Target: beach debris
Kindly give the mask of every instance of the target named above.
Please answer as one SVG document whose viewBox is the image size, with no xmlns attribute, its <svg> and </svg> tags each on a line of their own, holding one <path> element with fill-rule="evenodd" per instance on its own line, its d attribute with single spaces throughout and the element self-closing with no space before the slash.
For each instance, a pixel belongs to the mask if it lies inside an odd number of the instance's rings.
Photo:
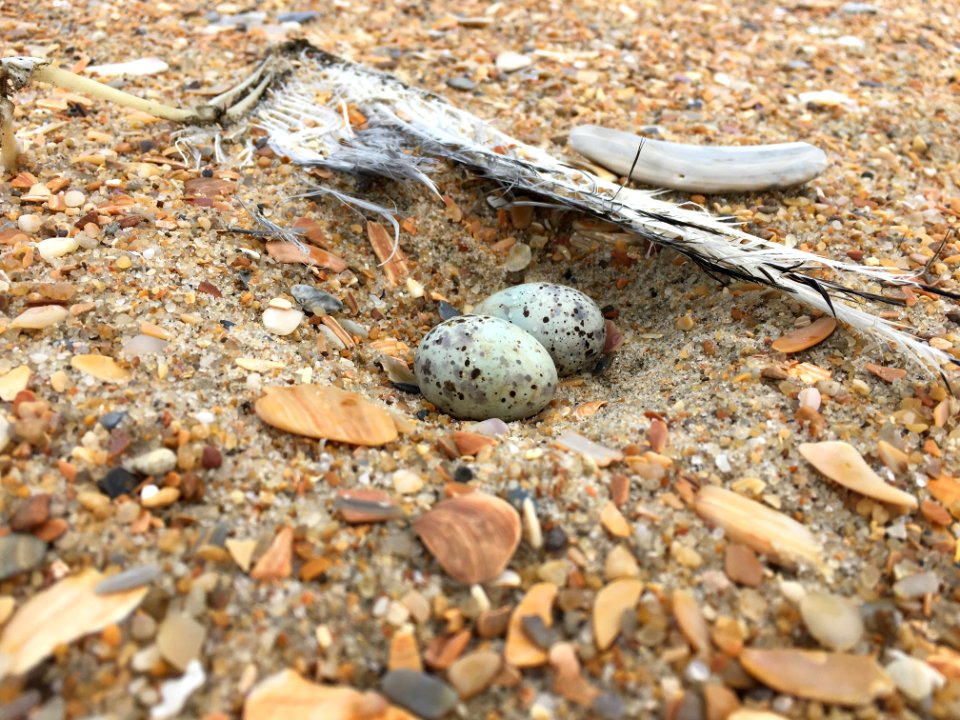
<svg viewBox="0 0 960 720">
<path fill-rule="evenodd" d="M 590 297 L 571 287 L 549 283 L 526 283 L 501 290 L 487 298 L 474 308 L 473 314 L 498 317 L 520 327 L 539 341 L 548 351 L 561 378 L 594 366 L 603 351 L 606 335 L 605 319 L 599 307 Z"/>
<path fill-rule="evenodd" d="M 184 673 L 181 677 L 165 681 L 160 687 L 161 702 L 151 707 L 150 714 L 151 720 L 166 720 L 179 717 L 183 707 L 191 694 L 205 683 L 206 675 L 201 664 L 198 660 L 190 660 Z"/>
<path fill-rule="evenodd" d="M 772 343 L 772 348 L 778 352 L 791 353 L 800 352 L 816 345 L 823 341 L 833 333 L 837 326 L 836 320 L 831 317 L 823 317 L 806 326 L 795 329 Z"/>
<path fill-rule="evenodd" d="M 0 400 L 7 402 L 14 400 L 18 393 L 27 388 L 31 375 L 31 371 L 29 365 L 21 365 L 0 376 Z"/>
<path fill-rule="evenodd" d="M 910 510 L 916 509 L 919 503 L 916 497 L 884 482 L 869 466 L 857 450 L 846 442 L 838 441 L 827 441 L 816 443 L 804 443 L 799 446 L 799 453 L 822 474 L 842 486 L 873 499 Z"/>
<path fill-rule="evenodd" d="M 504 657 L 506 663 L 519 668 L 535 667 L 545 664 L 548 658 L 547 651 L 532 641 L 524 626 L 525 619 L 533 617 L 539 618 L 545 628 L 551 628 L 553 624 L 552 608 L 559 589 L 554 583 L 540 582 L 531 586 L 511 614 L 508 626 Z"/>
<path fill-rule="evenodd" d="M 38 330 L 58 324 L 70 316 L 67 309 L 58 305 L 43 305 L 26 309 L 10 322 L 10 327 L 14 329 L 33 330 Z"/>
<path fill-rule="evenodd" d="M 745 670 L 759 681 L 780 692 L 820 702 L 859 707 L 868 705 L 876 699 L 890 694 L 894 688 L 893 682 L 873 657 L 788 648 L 778 649 L 745 648 L 739 658 Z"/>
<path fill-rule="evenodd" d="M 139 605 L 147 591 L 146 587 L 105 595 L 96 594 L 95 588 L 104 578 L 97 570 L 89 569 L 63 579 L 32 597 L 20 606 L 0 635 L 0 674 L 20 675 L 29 671 L 53 652 L 56 647 L 68 644 L 81 637 L 101 630 L 108 625 L 121 621 Z M 63 617 L 70 617 L 70 622 L 62 622 Z"/>
<path fill-rule="evenodd" d="M 291 387 L 273 386 L 265 388 L 265 395 L 256 402 L 255 411 L 262 421 L 283 431 L 314 438 L 319 438 L 356 445 L 377 446 L 394 441 L 398 436 L 396 425 L 388 412 L 357 394 L 334 387 L 311 384 L 302 384 Z"/>
<path fill-rule="evenodd" d="M 553 444 L 570 452 L 577 453 L 591 459 L 597 467 L 604 468 L 622 460 L 624 456 L 622 452 L 601 445 L 592 441 L 573 431 L 565 431 Z"/>
<path fill-rule="evenodd" d="M 547 351 L 535 338 L 516 326 L 502 319 L 485 316 L 460 316 L 437 325 L 422 340 L 416 351 L 414 369 L 420 389 L 424 397 L 444 412 L 457 418 L 481 420 L 495 417 L 508 421 L 529 417 L 541 411 L 551 400 L 557 385 L 557 371 Z"/>
<path fill-rule="evenodd" d="M 717 486 L 708 485 L 701 488 L 694 498 L 694 510 L 710 523 L 720 526 L 733 541 L 741 543 L 783 565 L 809 564 L 818 568 L 822 568 L 822 551 L 820 545 L 806 528 L 795 520 L 776 510 L 731 491 Z"/>
<path fill-rule="evenodd" d="M 707 194 L 757 191 L 789 187 L 807 182 L 822 173 L 828 163 L 823 151 L 807 143 L 799 142 L 752 146 L 703 146 L 675 143 L 645 138 L 625 132 L 593 125 L 582 125 L 571 130 L 569 141 L 574 150 L 613 172 L 651 186 Z"/>
<path fill-rule="evenodd" d="M 801 616 L 808 631 L 822 646 L 835 651 L 846 651 L 857 645 L 864 633 L 864 626 L 859 607 L 850 600 L 834 594 L 819 592 L 809 592 L 801 599 L 799 605 Z"/>
<path fill-rule="evenodd" d="M 320 316 L 341 311 L 343 307 L 343 303 L 331 294 L 309 285 L 303 284 L 297 284 L 290 288 L 291 294 L 304 310 L 316 316 Z"/>
<path fill-rule="evenodd" d="M 494 496 L 481 493 L 469 493 L 442 501 L 421 516 L 414 524 L 414 530 L 447 574 L 459 581 L 467 584 L 484 583 L 493 580 L 503 572 L 516 551 L 521 537 L 521 523 L 518 513 L 509 503 Z"/>
<path fill-rule="evenodd" d="M 264 679 L 254 686 L 245 700 L 242 720 L 346 720 L 415 720 L 414 716 L 390 704 L 379 693 L 363 693 L 351 687 L 323 685 L 308 681 L 289 668 Z"/>
<path fill-rule="evenodd" d="M 169 69 L 169 65 L 158 57 L 147 57 L 120 63 L 114 63 L 88 66 L 85 72 L 103 77 L 137 76 L 156 75 Z"/>
<path fill-rule="evenodd" d="M 269 303 L 263 314 L 262 320 L 266 330 L 274 334 L 282 336 L 289 335 L 297 329 L 305 317 L 302 311 L 294 309 L 290 302 L 282 298 L 274 298 Z"/>
<path fill-rule="evenodd" d="M 613 581 L 602 588 L 597 594 L 594 602 L 592 614 L 592 623 L 595 642 L 599 650 L 606 650 L 611 646 L 622 628 L 622 622 L 624 613 L 634 610 L 638 602 L 644 586 L 640 580 L 628 578 Z"/>
<path fill-rule="evenodd" d="M 118 364 L 113 358 L 96 354 L 74 355 L 70 361 L 72 367 L 98 380 L 116 384 L 123 384 L 130 381 L 132 373 Z"/>
</svg>

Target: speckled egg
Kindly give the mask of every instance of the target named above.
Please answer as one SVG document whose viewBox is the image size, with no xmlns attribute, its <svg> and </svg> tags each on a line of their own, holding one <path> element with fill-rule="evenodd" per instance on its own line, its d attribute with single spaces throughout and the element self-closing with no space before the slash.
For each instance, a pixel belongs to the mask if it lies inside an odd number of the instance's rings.
<svg viewBox="0 0 960 720">
<path fill-rule="evenodd" d="M 557 371 L 549 354 L 535 338 L 516 326 L 502 319 L 485 316 L 472 315 L 455 317 L 433 328 L 423 339 L 416 351 L 414 369 L 420 389 L 424 396 L 441 410 L 457 418 L 482 420 L 495 417 L 508 421 L 530 417 L 544 408 L 552 398 L 557 384 Z"/>
<path fill-rule="evenodd" d="M 561 378 L 594 366 L 602 354 L 606 336 L 605 320 L 599 307 L 590 297 L 571 287 L 548 283 L 527 283 L 508 288 L 492 295 L 474 308 L 474 313 L 501 318 L 519 327 L 537 339 L 549 351 Z"/>
</svg>

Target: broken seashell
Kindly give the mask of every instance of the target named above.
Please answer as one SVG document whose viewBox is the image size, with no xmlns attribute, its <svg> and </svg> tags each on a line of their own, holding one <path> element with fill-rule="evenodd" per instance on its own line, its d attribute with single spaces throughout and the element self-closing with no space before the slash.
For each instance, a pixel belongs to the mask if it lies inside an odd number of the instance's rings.
<svg viewBox="0 0 960 720">
<path fill-rule="evenodd" d="M 699 603 L 690 593 L 679 589 L 674 591 L 672 598 L 672 607 L 674 615 L 681 632 L 696 653 L 701 654 L 708 653 L 710 649 L 710 633 Z"/>
<path fill-rule="evenodd" d="M 12 401 L 20 391 L 26 389 L 31 375 L 31 371 L 28 365 L 21 365 L 0 376 L 0 400 L 5 401 Z"/>
<path fill-rule="evenodd" d="M 304 384 L 291 387 L 269 387 L 264 390 L 266 394 L 255 403 L 255 412 L 262 421 L 281 430 L 313 438 L 320 438 L 357 445 L 378 446 L 394 441 L 398 435 L 395 423 L 387 411 L 366 400 L 360 395 L 330 386 Z"/>
<path fill-rule="evenodd" d="M 105 77 L 134 76 L 154 75 L 166 71 L 170 66 L 158 57 L 148 57 L 125 62 L 87 66 L 86 71 L 90 74 Z"/>
<path fill-rule="evenodd" d="M 804 183 L 818 176 L 826 167 L 826 156 L 823 151 L 807 143 L 799 142 L 754 146 L 698 146 L 653 140 L 628 133 L 594 125 L 583 125 L 573 129 L 568 139 L 573 149 L 593 161 L 619 174 L 652 186 L 701 193 L 742 192 L 787 187 Z"/>
<path fill-rule="evenodd" d="M 732 540 L 739 542 L 783 565 L 791 566 L 801 563 L 808 563 L 822 569 L 821 547 L 806 527 L 786 515 L 758 502 L 746 498 L 732 491 L 716 486 L 707 485 L 701 488 L 694 500 L 694 510 L 708 522 L 719 525 Z"/>
<path fill-rule="evenodd" d="M 70 363 L 73 368 L 102 381 L 120 384 L 128 382 L 131 378 L 130 371 L 120 366 L 116 361 L 109 357 L 95 354 L 85 354 L 72 357 Z"/>
<path fill-rule="evenodd" d="M 472 493 L 441 501 L 414 523 L 414 530 L 447 574 L 465 584 L 485 583 L 494 579 L 503 572 L 518 547 L 521 535 L 521 525 L 519 515 L 509 503 L 494 496 L 480 493 Z"/>
<path fill-rule="evenodd" d="M 524 619 L 531 616 L 539 617 L 547 628 L 552 627 L 553 621 L 552 607 L 559 588 L 552 583 L 542 582 L 531 586 L 511 615 L 508 627 L 504 658 L 507 664 L 517 668 L 534 667 L 546 664 L 548 657 L 547 652 L 529 639 L 523 626 Z"/>
<path fill-rule="evenodd" d="M 822 702 L 853 706 L 863 706 L 872 703 L 875 698 L 892 694 L 894 687 L 893 682 L 872 656 L 793 649 L 773 649 L 745 648 L 739 659 L 745 670 L 758 680 L 780 692 Z"/>
<path fill-rule="evenodd" d="M 79 248 L 79 238 L 75 236 L 73 237 L 57 237 L 44 239 L 37 244 L 37 250 L 40 257 L 48 262 L 52 260 L 69 254 L 75 251 Z"/>
<path fill-rule="evenodd" d="M 778 352 L 793 353 L 805 350 L 818 344 L 830 336 L 836 328 L 837 322 L 833 317 L 823 317 L 804 327 L 795 329 L 772 343 L 772 348 Z"/>
<path fill-rule="evenodd" d="M 16 317 L 11 323 L 10 327 L 16 329 L 27 329 L 31 330 L 42 329 L 62 322 L 69 314 L 67 310 L 61 306 L 57 305 L 43 305 L 29 308 Z"/>
<path fill-rule="evenodd" d="M 847 443 L 840 441 L 828 441 L 816 443 L 804 443 L 799 446 L 800 454 L 821 473 L 835 482 L 851 490 L 880 501 L 912 510 L 918 507 L 917 498 L 884 482 L 869 466 L 856 449 Z"/>
<path fill-rule="evenodd" d="M 640 580 L 627 578 L 611 582 L 598 592 L 593 608 L 592 619 L 595 641 L 598 648 L 604 650 L 608 649 L 613 643 L 620 631 L 624 613 L 632 610 L 636 607 L 643 589 L 643 584 Z"/>
<path fill-rule="evenodd" d="M 25 602 L 6 626 L 0 639 L 0 678 L 5 674 L 18 675 L 26 673 L 54 651 L 59 646 L 68 644 L 81 637 L 98 631 L 110 624 L 120 622 L 139 605 L 149 588 L 143 587 L 107 595 L 98 595 L 94 589 L 104 578 L 99 572 L 89 569 L 76 575 L 65 578 Z M 69 617 L 69 622 L 60 622 L 65 617 Z"/>
</svg>

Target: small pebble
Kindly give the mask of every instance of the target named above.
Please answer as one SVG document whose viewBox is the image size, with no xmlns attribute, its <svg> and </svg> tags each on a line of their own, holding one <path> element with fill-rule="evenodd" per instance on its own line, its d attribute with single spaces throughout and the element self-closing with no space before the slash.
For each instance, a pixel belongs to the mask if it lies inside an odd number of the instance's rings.
<svg viewBox="0 0 960 720">
<path fill-rule="evenodd" d="M 45 555 L 47 547 L 46 543 L 32 535 L 14 533 L 0 538 L 0 581 L 4 580 L 36 567 L 41 563 Z"/>
<path fill-rule="evenodd" d="M 143 454 L 130 461 L 130 467 L 134 470 L 144 475 L 156 477 L 160 477 L 164 475 L 175 468 L 177 464 L 177 454 L 168 448 L 159 448 Z"/>
<path fill-rule="evenodd" d="M 150 564 L 131 568 L 101 580 L 94 588 L 94 592 L 98 595 L 107 595 L 122 592 L 147 585 L 161 575 L 161 569 L 158 565 Z"/>
<path fill-rule="evenodd" d="M 113 430 L 119 425 L 126 416 L 125 412 L 112 411 L 105 414 L 99 419 L 101 426 L 108 430 Z"/>
<path fill-rule="evenodd" d="M 436 720 L 446 715 L 457 705 L 458 699 L 457 692 L 447 684 L 432 676 L 422 672 L 405 669 L 398 669 L 385 674 L 381 685 L 384 695 L 394 703 L 427 720 Z"/>
<path fill-rule="evenodd" d="M 940 584 L 938 576 L 934 573 L 929 571 L 906 576 L 897 581 L 893 586 L 894 594 L 898 597 L 906 599 L 920 597 L 929 594 L 936 593 Z"/>
<path fill-rule="evenodd" d="M 191 661 L 199 658 L 201 649 L 206 636 L 206 628 L 188 615 L 181 613 L 171 613 L 162 621 L 157 634 L 157 646 L 163 658 L 182 671 L 186 670 L 187 666 Z"/>
<path fill-rule="evenodd" d="M 276 335 L 285 336 L 290 334 L 296 330 L 304 319 L 304 313 L 298 310 L 282 308 L 271 306 L 264 311 L 262 318 L 263 324 L 266 330 Z"/>
<path fill-rule="evenodd" d="M 423 480 L 419 474 L 413 471 L 406 469 L 402 469 L 396 471 L 393 475 L 393 484 L 396 491 L 403 495 L 415 494 L 421 490 L 424 484 Z"/>
<path fill-rule="evenodd" d="M 462 91 L 469 91 L 475 89 L 476 86 L 474 82 L 468 78 L 463 76 L 458 76 L 447 80 L 447 85 L 454 89 Z"/>
<path fill-rule="evenodd" d="M 83 192 L 76 190 L 72 190 L 65 193 L 64 198 L 64 204 L 69 208 L 74 208 L 82 206 L 86 200 L 86 196 Z"/>
<path fill-rule="evenodd" d="M 837 651 L 849 650 L 855 646 L 863 636 L 864 628 L 859 608 L 852 602 L 841 596 L 817 592 L 805 594 L 799 605 L 802 618 L 810 634 L 824 647 Z"/>
<path fill-rule="evenodd" d="M 946 679 L 936 670 L 926 663 L 901 652 L 894 650 L 890 652 L 897 658 L 885 667 L 886 672 L 900 691 L 915 702 L 923 702 L 946 683 Z"/>
<path fill-rule="evenodd" d="M 140 479 L 124 468 L 118 467 L 110 470 L 105 477 L 98 481 L 98 488 L 110 498 L 114 499 L 122 495 L 130 495 L 140 483 Z"/>
<path fill-rule="evenodd" d="M 37 250 L 40 257 L 49 262 L 54 259 L 62 257 L 71 253 L 77 250 L 79 246 L 79 239 L 76 237 L 52 238 L 44 239 L 37 244 Z"/>
<path fill-rule="evenodd" d="M 321 316 L 326 314 L 339 312 L 343 307 L 342 302 L 331 294 L 305 284 L 293 285 L 290 291 L 292 295 L 304 310 L 312 314 Z"/>
<path fill-rule="evenodd" d="M 461 657 L 452 664 L 448 671 L 447 676 L 452 686 L 457 692 L 461 699 L 465 700 L 476 695 L 486 689 L 499 671 L 502 665 L 501 656 L 497 653 L 487 650 L 477 650 Z"/>
<path fill-rule="evenodd" d="M 11 515 L 8 522 L 10 529 L 16 532 L 28 532 L 41 525 L 48 519 L 51 499 L 48 494 L 39 494 L 31 497 L 19 504 Z"/>
<path fill-rule="evenodd" d="M 29 213 L 19 215 L 17 222 L 19 229 L 28 234 L 33 234 L 37 232 L 42 225 L 42 219 L 40 215 Z"/>
<path fill-rule="evenodd" d="M 532 64 L 533 60 L 529 56 L 511 51 L 507 51 L 499 54 L 496 59 L 495 63 L 498 70 L 504 73 L 512 73 L 527 67 Z"/>
</svg>

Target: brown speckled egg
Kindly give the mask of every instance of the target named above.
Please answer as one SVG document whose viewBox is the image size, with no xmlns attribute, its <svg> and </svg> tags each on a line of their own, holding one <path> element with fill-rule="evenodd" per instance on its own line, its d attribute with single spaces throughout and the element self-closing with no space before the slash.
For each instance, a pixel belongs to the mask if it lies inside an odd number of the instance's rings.
<svg viewBox="0 0 960 720">
<path fill-rule="evenodd" d="M 557 384 L 557 371 L 547 350 L 533 337 L 515 325 L 499 318 L 473 315 L 455 317 L 433 328 L 424 338 L 416 351 L 414 369 L 423 396 L 441 410 L 457 418 L 482 420 L 495 417 L 507 421 L 530 417 L 544 408 L 552 398 Z"/>
<path fill-rule="evenodd" d="M 605 320 L 599 307 L 590 297 L 571 287 L 548 283 L 527 283 L 508 288 L 492 295 L 473 309 L 476 314 L 501 318 L 521 328 L 534 337 L 546 348 L 553 360 L 560 377 L 571 375 L 594 366 L 602 354 L 606 336 Z"/>
</svg>

